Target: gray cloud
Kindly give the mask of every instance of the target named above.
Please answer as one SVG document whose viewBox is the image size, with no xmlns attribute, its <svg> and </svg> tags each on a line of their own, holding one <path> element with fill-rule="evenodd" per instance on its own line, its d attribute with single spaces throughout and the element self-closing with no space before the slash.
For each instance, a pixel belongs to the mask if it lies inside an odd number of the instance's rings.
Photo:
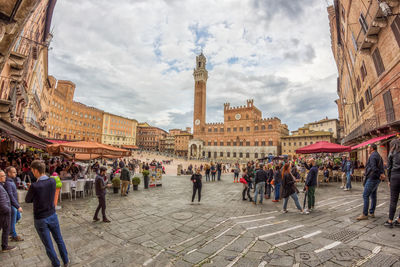
<svg viewBox="0 0 400 267">
<path fill-rule="evenodd" d="M 256 106 L 262 110 L 265 117 L 279 116 L 292 129 L 326 116 L 336 117 L 335 95 L 336 69 L 332 59 L 326 7 L 321 1 L 313 0 L 285 1 L 271 0 L 217 1 L 206 0 L 170 1 L 163 0 L 145 1 L 120 0 L 117 5 L 113 1 L 99 0 L 84 1 L 70 0 L 57 2 L 53 19 L 54 35 L 51 51 L 49 55 L 49 73 L 59 79 L 72 80 L 76 85 L 76 100 L 110 112 L 148 122 L 165 129 L 192 127 L 194 83 L 192 74 L 196 54 L 203 48 L 208 61 L 209 77 L 207 88 L 207 120 L 211 122 L 223 121 L 223 102 L 229 102 L 233 105 L 244 105 L 247 98 L 254 98 Z M 232 65 L 229 59 L 235 59 Z"/>
</svg>

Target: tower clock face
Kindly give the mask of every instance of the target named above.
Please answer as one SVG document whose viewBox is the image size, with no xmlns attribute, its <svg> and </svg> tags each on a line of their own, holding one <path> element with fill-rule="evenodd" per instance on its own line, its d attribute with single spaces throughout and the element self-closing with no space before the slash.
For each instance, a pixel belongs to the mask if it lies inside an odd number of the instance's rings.
<svg viewBox="0 0 400 267">
<path fill-rule="evenodd" d="M 200 120 L 198 119 L 196 120 L 195 121 L 195 125 L 198 125 L 196 126 L 200 125 Z"/>
<path fill-rule="evenodd" d="M 236 120 L 240 120 L 241 118 L 241 114 L 236 114 L 235 117 Z"/>
</svg>

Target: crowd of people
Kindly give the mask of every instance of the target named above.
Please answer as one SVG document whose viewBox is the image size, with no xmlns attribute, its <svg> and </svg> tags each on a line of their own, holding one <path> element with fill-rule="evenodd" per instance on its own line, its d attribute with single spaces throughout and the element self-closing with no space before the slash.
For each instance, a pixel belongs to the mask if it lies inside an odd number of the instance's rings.
<svg viewBox="0 0 400 267">
<path fill-rule="evenodd" d="M 272 202 L 279 202 L 283 199 L 282 213 L 288 213 L 287 207 L 289 199 L 292 198 L 297 209 L 303 214 L 308 214 L 314 210 L 316 205 L 315 192 L 318 182 L 318 171 L 322 171 L 325 183 L 330 181 L 330 170 L 336 170 L 342 173 L 342 184 L 340 188 L 347 192 L 352 190 L 352 176 L 356 168 L 364 169 L 363 187 L 363 210 L 361 215 L 355 219 L 364 220 L 375 217 L 375 212 L 377 200 L 377 190 L 380 183 L 386 179 L 390 187 L 390 198 L 389 219 L 383 224 L 388 227 L 400 226 L 400 218 L 394 219 L 400 191 L 400 139 L 394 139 L 390 144 L 390 151 L 386 167 L 374 143 L 368 147 L 369 157 L 365 166 L 358 161 L 353 161 L 347 156 L 343 156 L 340 161 L 328 157 L 303 159 L 271 161 L 266 163 L 250 161 L 244 167 L 237 163 L 227 168 L 233 172 L 233 183 L 243 183 L 242 200 L 251 202 L 255 205 L 262 204 L 264 199 L 272 198 Z M 202 174 L 204 170 L 206 182 L 215 181 L 215 174 L 219 182 L 224 164 L 219 163 L 215 164 L 195 166 L 195 173 L 190 177 L 193 184 L 192 204 L 197 193 L 200 204 L 202 185 Z M 303 205 L 300 204 L 297 184 L 304 180 L 303 192 L 305 193 Z M 307 175 L 302 178 L 302 173 Z"/>
</svg>

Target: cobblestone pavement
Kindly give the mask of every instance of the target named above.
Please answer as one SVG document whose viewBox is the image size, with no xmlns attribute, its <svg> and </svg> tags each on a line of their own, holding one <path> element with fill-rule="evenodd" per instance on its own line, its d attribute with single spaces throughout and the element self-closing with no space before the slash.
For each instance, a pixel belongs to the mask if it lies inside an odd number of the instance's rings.
<svg viewBox="0 0 400 267">
<path fill-rule="evenodd" d="M 163 177 L 163 187 L 144 190 L 141 183 L 139 191 L 131 192 L 128 197 L 121 198 L 119 194 L 108 193 L 107 198 L 107 213 L 112 223 L 92 222 L 93 214 L 98 200 L 94 197 L 88 197 L 71 201 L 63 199 L 62 209 L 58 211 L 62 231 L 73 266 L 249 266 L 400 266 L 399 256 L 400 252 L 398 244 L 400 229 L 387 229 L 382 225 L 387 218 L 389 200 L 388 187 L 384 184 L 380 186 L 378 196 L 378 205 L 375 218 L 359 222 L 354 219 L 361 213 L 362 197 L 362 187 L 358 182 L 351 193 L 338 189 L 338 184 L 321 185 L 316 192 L 316 210 L 309 215 L 300 215 L 295 209 L 293 200 L 289 201 L 289 213 L 281 214 L 282 204 L 264 200 L 264 204 L 256 205 L 241 200 L 242 184 L 234 184 L 230 175 L 223 175 L 221 182 L 203 183 L 203 192 L 201 205 L 190 205 L 191 185 L 188 176 L 174 177 Z M 31 205 L 23 204 L 24 211 L 22 220 L 17 226 L 17 232 L 25 238 L 24 242 L 10 244 L 17 245 L 18 249 L 0 255 L 0 266 L 50 266 L 50 262 L 34 229 Z M 300 196 L 301 202 L 305 196 L 301 192 Z"/>
</svg>

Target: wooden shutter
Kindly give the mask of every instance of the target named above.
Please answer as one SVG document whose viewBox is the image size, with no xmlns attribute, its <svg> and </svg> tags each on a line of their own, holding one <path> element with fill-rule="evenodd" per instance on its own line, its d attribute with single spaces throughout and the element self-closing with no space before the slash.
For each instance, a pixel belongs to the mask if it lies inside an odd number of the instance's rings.
<svg viewBox="0 0 400 267">
<path fill-rule="evenodd" d="M 380 53 L 378 48 L 376 48 L 373 53 L 372 55 L 374 63 L 376 70 L 378 76 L 380 76 L 385 70 Z"/>
<path fill-rule="evenodd" d="M 391 27 L 395 37 L 399 47 L 400 45 L 400 17 L 398 14 L 391 25 Z"/>
<path fill-rule="evenodd" d="M 388 91 L 383 94 L 383 98 L 385 107 L 387 122 L 392 122 L 394 119 L 394 114 L 393 103 L 391 93 L 389 89 Z"/>
</svg>

